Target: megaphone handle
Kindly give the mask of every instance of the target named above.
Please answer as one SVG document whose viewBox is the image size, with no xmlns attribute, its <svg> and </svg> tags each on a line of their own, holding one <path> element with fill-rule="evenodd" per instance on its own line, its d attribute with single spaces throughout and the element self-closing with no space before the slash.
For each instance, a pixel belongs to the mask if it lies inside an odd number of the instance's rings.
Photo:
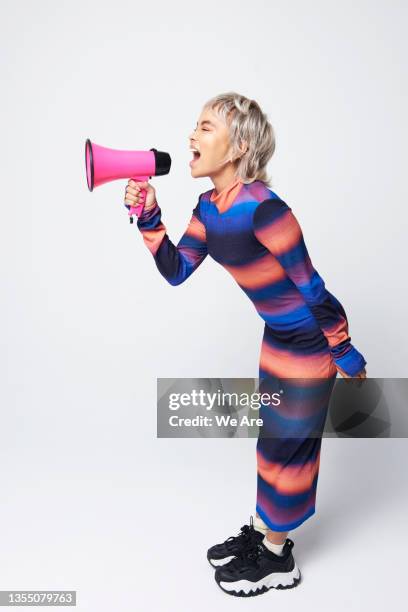
<svg viewBox="0 0 408 612">
<path fill-rule="evenodd" d="M 142 212 L 146 200 L 147 190 L 142 188 L 140 191 L 140 195 L 144 201 L 135 207 L 133 206 L 129 206 L 129 210 L 128 214 L 130 218 L 130 223 L 133 223 L 133 215 L 140 216 Z M 146 181 L 152 177 L 144 176 L 134 176 L 130 178 L 137 182 L 142 182 Z"/>
</svg>

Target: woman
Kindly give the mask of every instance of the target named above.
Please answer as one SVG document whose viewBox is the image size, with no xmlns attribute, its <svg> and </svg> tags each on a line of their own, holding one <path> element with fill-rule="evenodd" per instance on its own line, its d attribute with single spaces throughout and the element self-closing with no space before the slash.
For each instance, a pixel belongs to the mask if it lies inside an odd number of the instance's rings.
<svg viewBox="0 0 408 612">
<path fill-rule="evenodd" d="M 274 391 L 279 385 L 283 400 L 279 407 L 263 406 L 261 410 L 264 426 L 257 443 L 257 493 L 255 521 L 243 526 L 239 534 L 211 547 L 206 556 L 216 569 L 215 576 L 218 585 L 227 593 L 240 596 L 261 594 L 270 588 L 291 588 L 299 583 L 301 575 L 292 554 L 293 541 L 286 536 L 314 513 L 322 433 L 331 391 L 338 371 L 344 377 L 366 378 L 365 359 L 350 342 L 347 317 L 341 303 L 329 292 L 310 260 L 299 224 L 291 209 L 269 186 L 266 167 L 276 147 L 273 128 L 256 102 L 232 91 L 210 99 L 204 106 L 195 129 L 190 136 L 190 147 L 194 156 L 190 164 L 193 178 L 209 176 L 215 188 L 200 195 L 185 233 L 176 246 L 170 240 L 161 219 L 161 213 L 152 184 L 129 180 L 124 202 L 127 207 L 145 203 L 137 224 L 160 272 L 172 286 L 185 281 L 209 254 L 228 271 L 251 300 L 265 323 L 260 355 L 259 376 L 264 389 Z M 145 202 L 140 194 L 140 188 L 147 188 Z"/>
</svg>

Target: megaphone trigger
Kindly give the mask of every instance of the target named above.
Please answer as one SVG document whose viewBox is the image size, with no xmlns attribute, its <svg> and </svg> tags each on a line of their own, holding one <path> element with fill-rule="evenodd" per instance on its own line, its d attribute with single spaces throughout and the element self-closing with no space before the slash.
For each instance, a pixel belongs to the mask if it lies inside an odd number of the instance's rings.
<svg viewBox="0 0 408 612">
<path fill-rule="evenodd" d="M 133 223 L 133 215 L 140 216 L 143 210 L 147 195 L 147 189 L 141 188 L 139 193 L 141 202 L 136 206 L 130 206 L 129 215 L 130 219 L 130 223 Z M 148 180 L 148 176 L 132 176 L 131 179 L 137 182 L 144 182 Z"/>
</svg>

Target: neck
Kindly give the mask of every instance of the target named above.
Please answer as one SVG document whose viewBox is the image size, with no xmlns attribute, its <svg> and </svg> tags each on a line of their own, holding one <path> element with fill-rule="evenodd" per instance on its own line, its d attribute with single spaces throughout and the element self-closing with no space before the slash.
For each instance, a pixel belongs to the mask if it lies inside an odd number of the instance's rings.
<svg viewBox="0 0 408 612">
<path fill-rule="evenodd" d="M 219 193 L 229 185 L 236 181 L 238 178 L 235 168 L 231 167 L 232 168 L 225 168 L 222 173 L 223 174 L 218 175 L 214 175 L 210 177 L 214 185 L 216 192 Z"/>
</svg>

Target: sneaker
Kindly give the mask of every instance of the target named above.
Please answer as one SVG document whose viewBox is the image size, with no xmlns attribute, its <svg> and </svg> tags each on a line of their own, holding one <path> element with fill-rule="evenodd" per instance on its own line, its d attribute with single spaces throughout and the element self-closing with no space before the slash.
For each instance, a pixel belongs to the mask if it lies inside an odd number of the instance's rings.
<svg viewBox="0 0 408 612">
<path fill-rule="evenodd" d="M 292 554 L 293 541 L 287 537 L 281 556 L 274 554 L 261 542 L 248 547 L 226 565 L 215 570 L 215 579 L 220 588 L 225 592 L 234 596 L 247 597 L 261 594 L 272 588 L 283 589 L 296 587 L 301 579 L 301 574 Z"/>
<path fill-rule="evenodd" d="M 207 558 L 210 564 L 215 568 L 225 565 L 246 549 L 248 545 L 256 544 L 262 542 L 265 535 L 253 527 L 253 518 L 251 515 L 250 520 L 250 525 L 244 525 L 237 536 L 232 536 L 225 540 L 223 543 L 217 544 L 208 549 L 207 554 Z"/>
</svg>

